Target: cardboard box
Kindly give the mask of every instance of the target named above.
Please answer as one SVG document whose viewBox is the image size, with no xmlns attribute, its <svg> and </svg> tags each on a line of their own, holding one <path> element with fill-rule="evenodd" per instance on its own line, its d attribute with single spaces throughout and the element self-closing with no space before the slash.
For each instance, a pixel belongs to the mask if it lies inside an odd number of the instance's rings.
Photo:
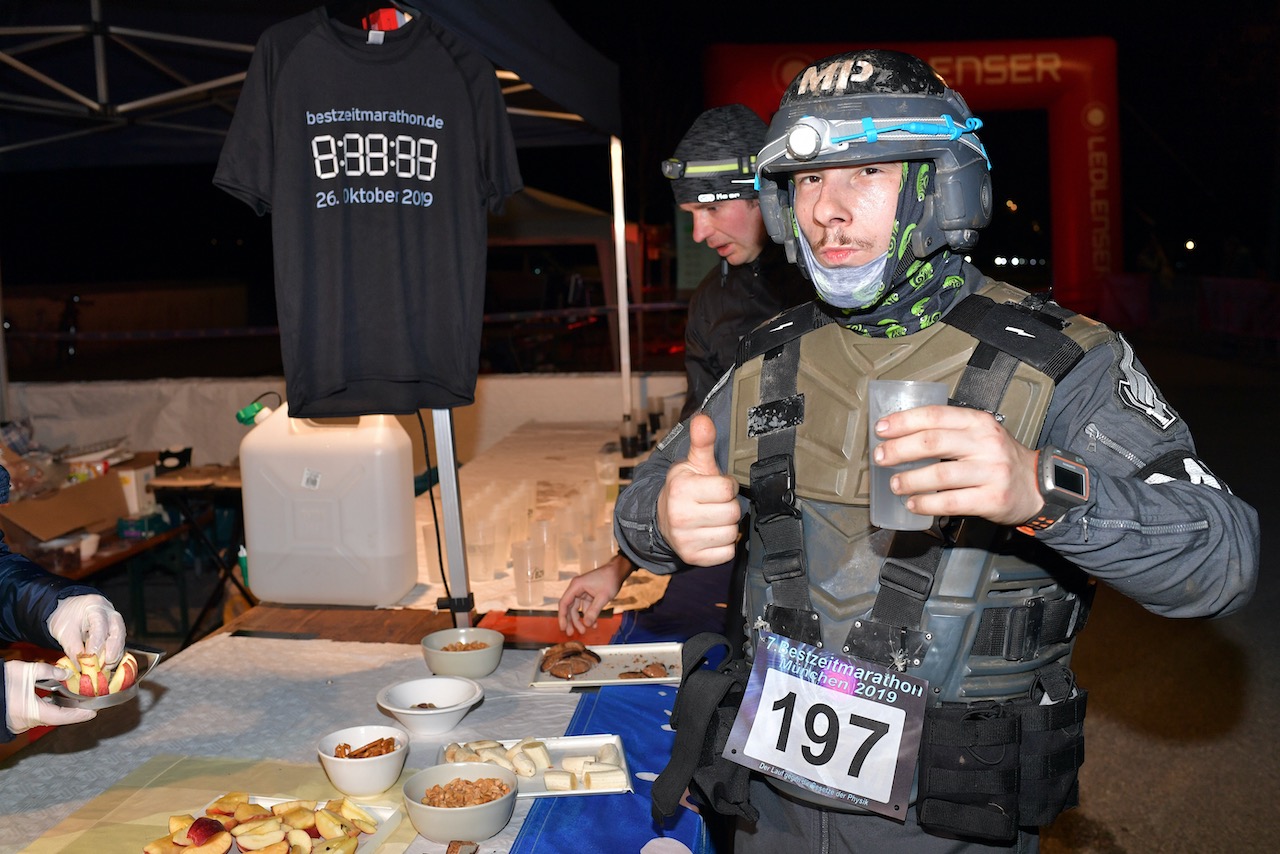
<svg viewBox="0 0 1280 854">
<path fill-rule="evenodd" d="M 45 495 L 0 506 L 0 524 L 10 548 L 35 560 L 41 556 L 40 544 L 77 531 L 104 533 L 115 529 L 117 520 L 129 511 L 118 477 L 107 476 L 78 483 Z"/>
<path fill-rule="evenodd" d="M 125 497 L 129 515 L 148 514 L 156 510 L 157 504 L 154 493 L 148 489 L 148 485 L 155 477 L 159 451 L 137 452 L 131 459 L 112 466 L 110 470 L 115 473 L 119 480 Z"/>
</svg>

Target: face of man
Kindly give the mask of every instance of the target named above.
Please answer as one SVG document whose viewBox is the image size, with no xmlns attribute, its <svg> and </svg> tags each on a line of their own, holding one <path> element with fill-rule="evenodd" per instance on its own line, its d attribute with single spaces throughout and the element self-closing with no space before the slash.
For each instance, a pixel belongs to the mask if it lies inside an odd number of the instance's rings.
<svg viewBox="0 0 1280 854">
<path fill-rule="evenodd" d="M 732 265 L 742 265 L 754 261 L 762 252 L 768 238 L 757 199 L 734 199 L 734 200 L 704 203 L 684 203 L 679 206 L 693 216 L 693 239 L 697 242 L 704 242 Z"/>
<path fill-rule="evenodd" d="M 898 202 L 899 190 L 903 172 L 901 163 L 884 163 L 812 170 L 794 173 L 795 196 L 794 209 L 797 222 L 818 263 L 829 268 L 862 266 L 876 259 L 888 249 Z"/>
</svg>

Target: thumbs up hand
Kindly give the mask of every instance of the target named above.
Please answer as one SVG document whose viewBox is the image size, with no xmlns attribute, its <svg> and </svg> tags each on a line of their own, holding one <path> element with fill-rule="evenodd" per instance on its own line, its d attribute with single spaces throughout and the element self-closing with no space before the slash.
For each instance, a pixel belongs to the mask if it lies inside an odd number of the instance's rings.
<svg viewBox="0 0 1280 854">
<path fill-rule="evenodd" d="M 707 415 L 699 413 L 689 422 L 690 444 L 688 458 L 671 466 L 658 499 L 658 527 L 665 540 L 682 560 L 691 565 L 713 566 L 729 562 L 734 556 L 741 510 L 736 500 L 738 485 L 734 479 L 721 473 L 714 454 L 716 431 L 714 423 Z"/>
</svg>

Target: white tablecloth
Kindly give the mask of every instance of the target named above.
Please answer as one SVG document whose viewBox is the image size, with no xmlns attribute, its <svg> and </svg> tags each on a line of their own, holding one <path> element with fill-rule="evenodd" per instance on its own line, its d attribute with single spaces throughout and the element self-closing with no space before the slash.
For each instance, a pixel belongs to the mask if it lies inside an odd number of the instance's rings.
<svg viewBox="0 0 1280 854">
<path fill-rule="evenodd" d="M 218 635 L 204 640 L 159 665 L 142 685 L 137 701 L 101 711 L 94 721 L 55 730 L 0 765 L 0 852 L 18 852 L 142 764 L 157 755 L 270 759 L 319 765 L 315 750 L 317 739 L 336 729 L 357 724 L 395 722 L 376 707 L 375 695 L 384 685 L 429 674 L 417 646 L 241 637 Z M 421 768 L 435 763 L 440 746 L 448 741 L 562 735 L 577 703 L 577 695 L 528 688 L 537 652 L 506 649 L 498 671 L 480 680 L 486 697 L 453 731 L 433 739 L 413 738 L 406 767 Z M 503 834 L 484 845 L 486 852 L 507 852 L 530 805 L 518 799 L 515 817 Z M 406 854 L 441 853 L 445 849 L 418 836 Z M 173 804 L 174 813 L 198 808 L 202 804 Z"/>
</svg>

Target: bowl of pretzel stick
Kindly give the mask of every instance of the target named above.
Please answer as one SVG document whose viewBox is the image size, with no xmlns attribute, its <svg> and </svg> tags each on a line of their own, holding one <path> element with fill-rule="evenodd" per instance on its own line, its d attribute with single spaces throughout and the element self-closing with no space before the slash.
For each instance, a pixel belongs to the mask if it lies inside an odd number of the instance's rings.
<svg viewBox="0 0 1280 854">
<path fill-rule="evenodd" d="M 321 738 L 317 744 L 317 751 L 321 764 L 334 787 L 344 794 L 353 797 L 372 797 L 387 791 L 396 783 L 404 767 L 409 751 L 409 737 L 405 731 L 396 727 L 384 725 L 363 725 L 340 729 Z"/>
</svg>

